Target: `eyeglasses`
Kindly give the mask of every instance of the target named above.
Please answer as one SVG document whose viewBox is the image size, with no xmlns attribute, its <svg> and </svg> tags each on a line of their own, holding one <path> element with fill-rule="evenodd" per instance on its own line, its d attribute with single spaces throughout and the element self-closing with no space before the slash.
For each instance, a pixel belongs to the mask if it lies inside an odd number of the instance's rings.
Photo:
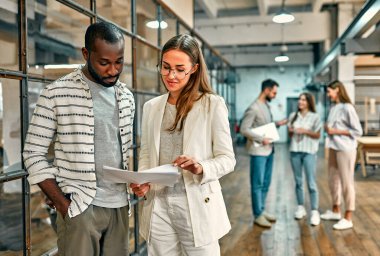
<svg viewBox="0 0 380 256">
<path fill-rule="evenodd" d="M 163 76 L 169 76 L 171 72 L 173 72 L 173 76 L 178 79 L 181 80 L 185 78 L 191 71 L 191 68 L 187 73 L 185 70 L 171 69 L 171 68 L 167 66 L 157 65 L 157 71 Z"/>
</svg>

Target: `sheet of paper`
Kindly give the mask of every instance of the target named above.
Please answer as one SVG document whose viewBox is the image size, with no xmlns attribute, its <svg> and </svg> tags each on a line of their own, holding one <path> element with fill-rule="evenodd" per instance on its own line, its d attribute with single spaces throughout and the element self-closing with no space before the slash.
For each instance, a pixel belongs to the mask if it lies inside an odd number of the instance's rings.
<svg viewBox="0 0 380 256">
<path fill-rule="evenodd" d="M 271 142 L 274 142 L 280 140 L 278 131 L 274 122 L 273 122 L 257 127 L 251 129 L 251 131 L 259 136 L 267 138 L 269 138 Z M 260 144 L 255 142 L 255 144 L 254 145 L 258 147 L 259 146 L 263 146 Z"/>
<path fill-rule="evenodd" d="M 103 166 L 104 175 L 104 179 L 112 182 L 119 183 L 130 183 L 141 184 L 149 182 L 151 183 L 163 185 L 168 186 L 173 186 L 177 181 L 180 175 L 177 168 L 170 164 L 167 164 L 150 169 L 138 172 L 129 171 L 107 166 Z"/>
</svg>

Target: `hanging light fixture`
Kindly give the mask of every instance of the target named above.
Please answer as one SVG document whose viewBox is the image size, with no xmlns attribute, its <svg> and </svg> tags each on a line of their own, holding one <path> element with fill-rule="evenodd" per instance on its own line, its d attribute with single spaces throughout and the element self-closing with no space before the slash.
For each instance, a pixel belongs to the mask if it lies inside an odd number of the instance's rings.
<svg viewBox="0 0 380 256">
<path fill-rule="evenodd" d="M 283 52 L 282 52 L 277 56 L 275 58 L 275 62 L 285 62 L 289 61 L 289 57 Z"/>
<path fill-rule="evenodd" d="M 278 23 L 287 23 L 292 22 L 295 18 L 291 13 L 285 10 L 285 0 L 282 0 L 282 5 L 280 11 L 276 13 L 276 14 L 272 19 L 273 22 Z"/>
<path fill-rule="evenodd" d="M 289 58 L 286 53 L 288 51 L 288 47 L 284 44 L 284 41 L 281 47 L 280 54 L 275 57 L 275 62 L 285 62 L 289 61 Z M 283 42 L 283 37 L 282 40 Z"/>
<path fill-rule="evenodd" d="M 150 21 L 146 23 L 146 26 L 153 29 L 158 29 L 159 26 L 162 29 L 166 29 L 168 26 L 167 22 L 163 21 L 159 22 L 158 20 L 152 20 L 154 21 Z"/>
</svg>

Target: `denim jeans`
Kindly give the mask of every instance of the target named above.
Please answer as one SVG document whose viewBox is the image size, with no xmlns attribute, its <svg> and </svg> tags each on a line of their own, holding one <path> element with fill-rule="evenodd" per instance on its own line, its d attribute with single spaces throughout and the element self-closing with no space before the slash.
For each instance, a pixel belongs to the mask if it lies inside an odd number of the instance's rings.
<svg viewBox="0 0 380 256">
<path fill-rule="evenodd" d="M 316 172 L 316 155 L 302 152 L 291 152 L 291 163 L 293 170 L 296 186 L 296 193 L 298 205 L 303 205 L 304 203 L 303 173 L 302 170 L 304 167 L 310 197 L 311 207 L 312 210 L 318 210 L 319 202 L 318 188 L 317 187 L 315 172 Z"/>
<path fill-rule="evenodd" d="M 267 156 L 258 156 L 252 155 L 250 161 L 250 172 L 251 192 L 251 196 L 253 212 L 254 216 L 256 217 L 260 216 L 263 212 L 265 208 L 265 204 L 266 198 L 269 188 L 271 182 L 273 162 L 273 158 L 274 152 Z"/>
</svg>

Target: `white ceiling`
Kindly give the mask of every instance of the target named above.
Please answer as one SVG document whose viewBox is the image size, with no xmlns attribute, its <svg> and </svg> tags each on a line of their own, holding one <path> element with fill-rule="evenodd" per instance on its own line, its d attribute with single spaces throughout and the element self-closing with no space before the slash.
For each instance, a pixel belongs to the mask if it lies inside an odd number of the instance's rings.
<svg viewBox="0 0 380 256">
<path fill-rule="evenodd" d="M 361 7 L 366 0 L 285 0 L 284 5 L 286 10 L 291 12 L 295 17 L 295 21 L 284 25 L 277 24 L 272 22 L 272 18 L 281 8 L 282 4 L 282 0 L 196 0 L 195 9 L 195 21 L 194 28 L 209 44 L 215 47 L 235 66 L 255 66 L 261 64 L 257 62 L 263 61 L 262 65 L 277 65 L 271 56 L 276 56 L 282 44 L 298 45 L 297 50 L 292 51 L 294 56 L 286 65 L 309 65 L 314 63 L 306 63 L 307 61 L 314 60 L 313 56 L 317 45 L 321 46 L 320 49 L 327 50 L 335 38 L 331 38 L 332 32 L 332 17 L 323 5 L 337 5 L 342 4 L 351 6 L 352 17 Z M 264 46 L 268 49 L 264 54 L 261 50 L 259 54 L 252 53 L 252 48 Z M 264 64 L 265 54 L 267 54 L 269 59 Z M 247 54 L 247 46 L 250 50 L 250 54 Z"/>
</svg>

